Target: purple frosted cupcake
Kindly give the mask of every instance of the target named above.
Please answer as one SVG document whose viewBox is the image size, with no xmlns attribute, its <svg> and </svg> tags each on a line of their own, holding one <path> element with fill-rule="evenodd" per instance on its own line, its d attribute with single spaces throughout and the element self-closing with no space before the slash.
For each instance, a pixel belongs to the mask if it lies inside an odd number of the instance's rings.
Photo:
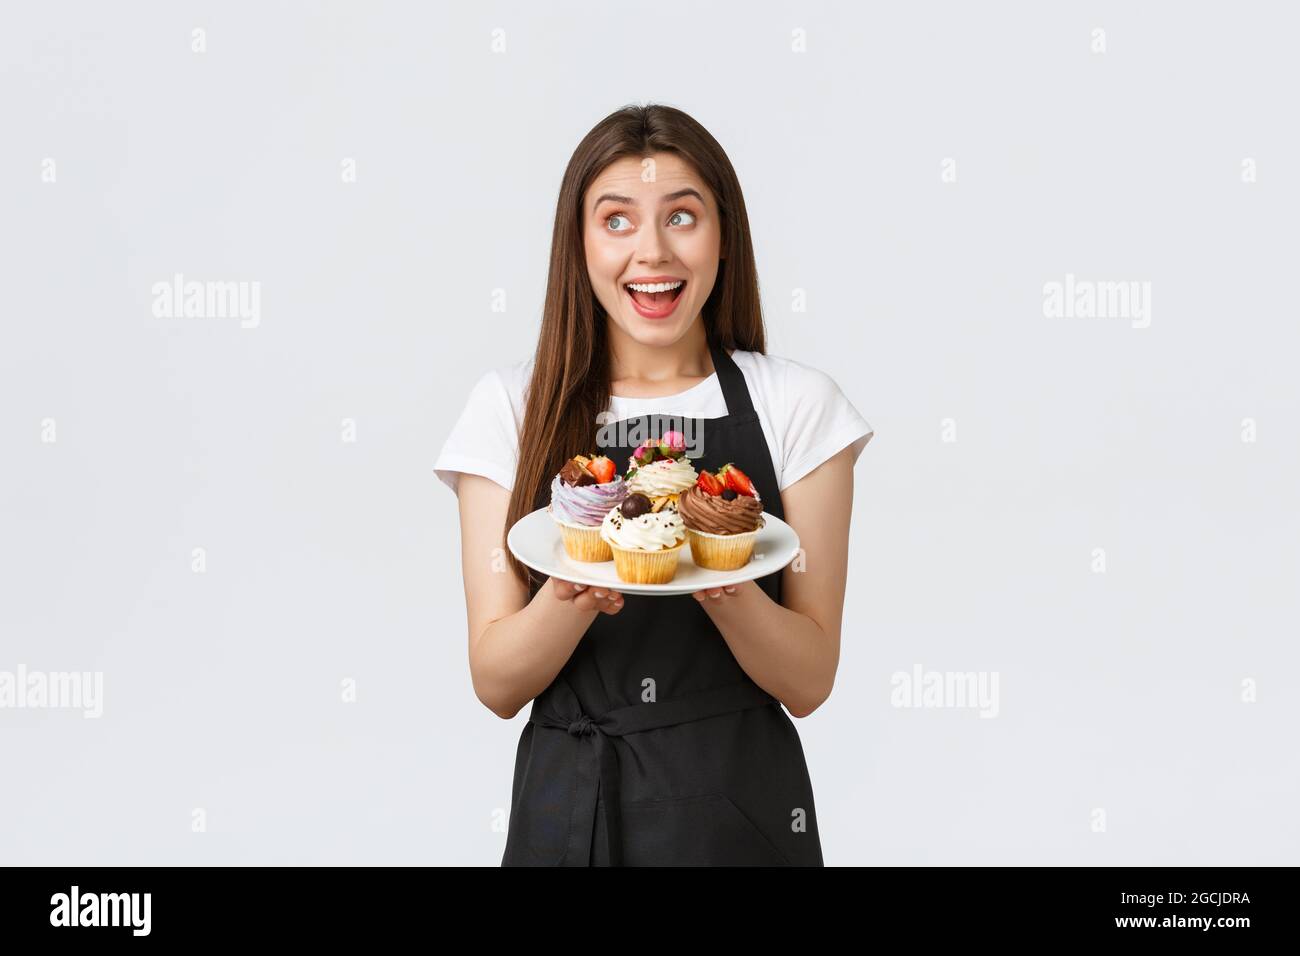
<svg viewBox="0 0 1300 956">
<path fill-rule="evenodd" d="M 561 529 L 566 554 L 575 560 L 589 562 L 613 560 L 611 546 L 600 537 L 601 523 L 608 512 L 622 503 L 628 492 L 622 477 L 617 474 L 612 460 L 604 456 L 589 457 L 578 455 L 568 460 L 552 482 L 549 512 Z"/>
</svg>

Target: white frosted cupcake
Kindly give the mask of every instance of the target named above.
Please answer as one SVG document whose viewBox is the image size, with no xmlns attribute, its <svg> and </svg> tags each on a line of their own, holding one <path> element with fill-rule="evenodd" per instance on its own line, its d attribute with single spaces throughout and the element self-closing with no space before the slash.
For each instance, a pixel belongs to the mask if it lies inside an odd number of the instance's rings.
<svg viewBox="0 0 1300 956">
<path fill-rule="evenodd" d="M 686 539 L 685 526 L 678 511 L 663 501 L 656 511 L 648 496 L 634 491 L 618 506 L 610 509 L 601 523 L 600 536 L 610 545 L 618 578 L 629 583 L 656 584 L 670 582 L 675 574 L 681 549 Z"/>
<path fill-rule="evenodd" d="M 681 432 L 669 431 L 660 439 L 654 439 L 641 444 L 629 459 L 628 468 L 625 477 L 628 493 L 638 492 L 649 498 L 656 509 L 661 508 L 665 500 L 676 509 L 680 494 L 695 485 L 698 475 L 690 460 L 686 455 L 684 437 Z"/>
</svg>

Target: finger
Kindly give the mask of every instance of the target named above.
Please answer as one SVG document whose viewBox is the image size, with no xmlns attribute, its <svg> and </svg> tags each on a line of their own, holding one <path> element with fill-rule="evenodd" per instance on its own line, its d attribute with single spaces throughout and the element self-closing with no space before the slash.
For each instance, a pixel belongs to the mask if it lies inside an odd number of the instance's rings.
<svg viewBox="0 0 1300 956">
<path fill-rule="evenodd" d="M 590 587 L 585 587 L 582 591 L 577 593 L 574 598 L 573 603 L 575 607 L 585 611 L 598 610 L 603 601 L 596 599 L 593 595 L 593 589 Z"/>
<path fill-rule="evenodd" d="M 578 584 L 560 579 L 553 579 L 554 583 L 554 590 L 556 597 L 562 600 L 569 600 L 581 593 L 586 589 L 585 585 Z"/>
<path fill-rule="evenodd" d="M 609 597 L 602 609 L 605 613 L 613 615 L 618 613 L 622 608 L 624 604 L 621 595 L 614 594 Z"/>
<path fill-rule="evenodd" d="M 604 611 L 622 607 L 622 595 L 617 591 L 604 587 L 592 588 L 592 596 L 596 609 Z"/>
<path fill-rule="evenodd" d="M 575 606 L 585 610 L 604 611 L 617 601 L 621 607 L 622 595 L 605 587 L 589 587 L 574 600 Z"/>
</svg>

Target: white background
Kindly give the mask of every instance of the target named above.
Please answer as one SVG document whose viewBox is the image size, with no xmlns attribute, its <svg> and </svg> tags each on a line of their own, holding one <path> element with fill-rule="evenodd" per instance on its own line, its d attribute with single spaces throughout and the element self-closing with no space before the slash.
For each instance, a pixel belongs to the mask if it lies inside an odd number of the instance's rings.
<svg viewBox="0 0 1300 956">
<path fill-rule="evenodd" d="M 0 669 L 103 671 L 104 717 L 61 710 L 0 710 L 0 862 L 54 864 L 236 863 L 499 863 L 521 715 L 504 723 L 475 700 L 469 679 L 455 499 L 430 471 L 437 450 L 481 372 L 527 357 L 535 346 L 559 176 L 582 134 L 625 102 L 663 102 L 689 111 L 725 146 L 746 191 L 772 352 L 829 372 L 877 431 L 858 464 L 843 652 L 834 695 L 800 728 L 827 864 L 1297 864 L 1297 578 L 1300 571 L 1300 388 L 1297 384 L 1297 18 L 1285 4 L 829 4 L 689 3 L 340 4 L 246 3 L 12 4 L 0 35 L 0 309 Z M 1000 715 L 891 707 L 891 674 L 914 667 L 999 673 Z M 190 279 L 261 282 L 261 321 L 155 318 L 150 287 L 180 272 Z M 1080 279 L 1151 282 L 1151 321 L 1045 318 L 1043 283 Z M 191 572 L 192 549 L 206 548 L 207 573 Z M 491 312 L 492 290 L 507 290 L 508 312 Z M 943 159 L 956 159 L 957 182 L 940 181 Z M 206 29 L 207 52 L 191 52 L 193 29 Z M 340 702 L 340 681 L 351 678 L 358 701 Z"/>
</svg>

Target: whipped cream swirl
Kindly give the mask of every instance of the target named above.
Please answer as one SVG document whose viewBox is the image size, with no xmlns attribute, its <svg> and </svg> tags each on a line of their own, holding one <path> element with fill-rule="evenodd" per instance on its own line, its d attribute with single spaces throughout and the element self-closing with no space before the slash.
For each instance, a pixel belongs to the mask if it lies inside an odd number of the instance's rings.
<svg viewBox="0 0 1300 956">
<path fill-rule="evenodd" d="M 697 473 L 689 458 L 684 456 L 676 459 L 659 459 L 647 465 L 638 465 L 634 459 L 629 459 L 629 470 L 636 468 L 636 472 L 627 483 L 629 493 L 640 492 L 651 498 L 672 494 L 679 494 L 694 485 L 698 477 Z"/>
<path fill-rule="evenodd" d="M 675 547 L 685 539 L 685 528 L 680 514 L 674 509 L 665 507 L 658 512 L 648 512 L 631 519 L 624 516 L 618 507 L 613 507 L 605 516 L 601 524 L 600 536 L 611 545 L 628 550 L 643 550 L 652 551 Z"/>
</svg>

